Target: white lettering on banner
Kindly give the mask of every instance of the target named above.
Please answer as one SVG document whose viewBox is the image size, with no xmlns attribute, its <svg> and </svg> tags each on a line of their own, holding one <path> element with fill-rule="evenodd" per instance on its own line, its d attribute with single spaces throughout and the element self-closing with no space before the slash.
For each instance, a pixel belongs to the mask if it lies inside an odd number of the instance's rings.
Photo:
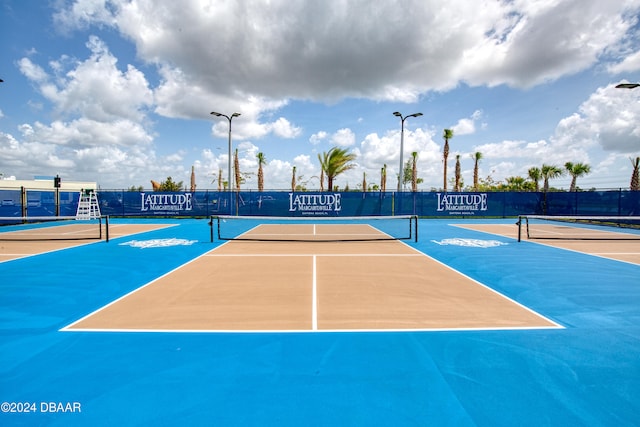
<svg viewBox="0 0 640 427">
<path fill-rule="evenodd" d="M 142 205 L 141 210 L 142 212 L 151 211 L 157 212 L 172 211 L 188 211 L 192 210 L 192 193 L 176 194 L 147 194 L 142 191 L 141 196 Z"/>
<path fill-rule="evenodd" d="M 459 194 L 437 193 L 438 203 L 437 211 L 441 212 L 446 211 L 453 215 L 472 215 L 477 211 L 486 211 L 488 208 L 486 193 L 476 194 Z"/>
<path fill-rule="evenodd" d="M 298 211 L 303 215 L 327 215 L 331 212 L 339 212 L 341 209 L 341 194 L 301 194 L 289 193 L 289 211 L 294 212 Z"/>
</svg>

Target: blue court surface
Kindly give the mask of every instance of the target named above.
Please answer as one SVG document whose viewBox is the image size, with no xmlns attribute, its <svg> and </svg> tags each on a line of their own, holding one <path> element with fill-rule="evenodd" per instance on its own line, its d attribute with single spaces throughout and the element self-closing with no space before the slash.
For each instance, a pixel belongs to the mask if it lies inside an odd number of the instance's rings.
<svg viewBox="0 0 640 427">
<path fill-rule="evenodd" d="M 420 220 L 419 242 L 407 241 L 414 248 L 559 324 L 561 328 L 506 330 L 447 330 L 392 332 L 208 333 L 61 331 L 67 326 L 103 306 L 213 249 L 221 242 L 210 243 L 207 220 L 167 220 L 176 226 L 0 263 L 0 403 L 0 425 L 55 426 L 597 426 L 640 426 L 640 265 L 456 227 L 453 220 Z M 441 244 L 455 242 L 491 241 L 490 245 Z M 478 220 L 482 223 L 514 223 L 510 220 Z M 137 242 L 173 242 L 178 244 L 131 244 Z"/>
</svg>

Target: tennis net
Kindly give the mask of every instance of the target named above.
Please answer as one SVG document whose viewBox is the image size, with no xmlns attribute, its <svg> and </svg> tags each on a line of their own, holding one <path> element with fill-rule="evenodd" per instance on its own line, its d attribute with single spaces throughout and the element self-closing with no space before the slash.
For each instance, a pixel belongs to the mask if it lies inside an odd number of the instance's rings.
<svg viewBox="0 0 640 427">
<path fill-rule="evenodd" d="M 0 217 L 0 241 L 33 241 L 56 240 L 100 240 L 104 239 L 109 242 L 109 225 L 108 216 L 104 216 L 90 219 L 78 219 L 74 216 L 33 216 L 29 217 Z"/>
<path fill-rule="evenodd" d="M 518 242 L 524 237 L 534 240 L 539 239 L 591 240 L 633 240 L 640 239 L 640 216 L 556 216 L 534 215 L 520 215 L 518 219 Z"/>
<path fill-rule="evenodd" d="M 218 240 L 307 242 L 377 241 L 400 240 L 413 240 L 417 242 L 418 236 L 418 216 L 378 216 L 356 217 L 268 217 L 246 216 L 212 216 L 209 224 L 211 228 L 211 241 Z"/>
</svg>

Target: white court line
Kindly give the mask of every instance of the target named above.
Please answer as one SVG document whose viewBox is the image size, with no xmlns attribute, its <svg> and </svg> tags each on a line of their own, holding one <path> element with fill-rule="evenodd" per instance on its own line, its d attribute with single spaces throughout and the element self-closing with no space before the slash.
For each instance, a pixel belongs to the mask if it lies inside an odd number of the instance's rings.
<svg viewBox="0 0 640 427">
<path fill-rule="evenodd" d="M 269 236 L 283 237 L 294 236 L 318 236 L 325 237 L 336 236 L 340 237 L 345 236 L 367 236 L 384 237 L 377 233 L 316 233 L 314 230 L 314 233 L 249 233 L 245 233 L 240 236 L 252 237 Z M 242 241 L 244 237 L 240 237 L 235 240 Z M 278 239 L 273 239 L 272 242 L 278 242 Z M 394 241 L 390 238 L 385 241 Z M 319 242 L 323 242 L 320 239 Z"/>
<path fill-rule="evenodd" d="M 84 246 L 99 243 L 103 243 L 106 241 L 102 240 L 92 239 L 92 241 L 66 247 L 59 248 L 53 249 L 46 251 L 27 254 L 0 254 L 0 258 L 12 255 L 15 256 L 19 256 L 16 258 L 0 259 L 0 263 L 7 263 L 15 261 L 22 259 L 51 253 Z M 21 240 L 13 240 L 18 242 Z"/>
<path fill-rule="evenodd" d="M 317 307 L 317 286 L 316 261 L 316 257 L 314 254 L 313 259 L 312 284 L 312 330 L 316 332 L 318 328 Z"/>
<path fill-rule="evenodd" d="M 608 253 L 597 252 L 592 254 L 599 255 L 639 255 L 640 253 L 640 252 L 606 252 Z"/>
<path fill-rule="evenodd" d="M 392 332 L 438 332 L 442 331 L 453 332 L 476 331 L 511 331 L 557 329 L 565 329 L 563 326 L 530 308 L 452 267 L 422 252 L 404 242 L 398 242 L 409 248 L 416 253 L 394 254 L 364 254 L 360 253 L 352 254 L 303 254 L 299 253 L 291 254 L 217 254 L 216 250 L 232 243 L 232 241 L 226 241 L 210 251 L 197 257 L 130 292 L 60 329 L 59 332 L 119 332 L 170 333 L 220 333 L 224 334 L 269 333 L 273 334 L 288 333 L 372 333 L 381 332 L 385 333 Z M 280 330 L 264 329 L 247 330 L 223 329 L 218 330 L 162 329 L 128 329 L 106 328 L 74 328 L 74 326 L 92 315 L 101 311 L 132 294 L 150 285 L 164 277 L 169 275 L 202 257 L 246 257 L 287 256 L 313 256 L 313 270 L 312 285 L 313 289 L 312 302 L 312 329 L 294 329 Z M 365 257 L 425 257 L 471 281 L 510 302 L 552 324 L 548 326 L 485 327 L 455 328 L 448 327 L 442 328 L 401 328 L 379 329 L 318 329 L 317 308 L 317 286 L 316 261 L 318 256 Z"/>
<path fill-rule="evenodd" d="M 73 326 L 94 315 L 104 310 L 122 300 L 135 293 L 136 293 L 160 280 L 165 277 L 170 275 L 201 258 L 204 254 L 194 258 L 183 264 L 163 274 L 141 286 L 115 299 L 109 303 L 101 307 L 86 315 L 66 326 L 60 329 L 59 331 L 65 331 L 70 330 Z M 77 329 L 79 331 L 83 329 Z"/>
<path fill-rule="evenodd" d="M 409 333 L 418 332 L 457 332 L 480 331 L 511 331 L 564 329 L 564 327 L 559 325 L 555 326 L 495 327 L 450 328 L 408 328 L 404 329 L 400 328 L 380 329 L 323 329 L 319 330 L 303 329 L 292 329 L 278 330 L 268 329 L 262 330 L 258 329 L 246 330 L 231 330 L 223 329 L 219 330 L 177 329 L 128 329 L 106 328 L 87 328 L 61 329 L 60 332 L 84 332 L 151 333 L 191 333 L 236 334 L 247 334 L 264 333 L 275 334 L 292 333 L 297 334 L 320 333 L 372 333 L 405 332 Z"/>
<path fill-rule="evenodd" d="M 419 257 L 423 254 L 417 253 L 392 254 L 376 253 L 371 254 L 359 253 L 350 254 L 340 253 L 334 254 L 332 253 L 318 253 L 313 256 L 345 257 Z M 202 256 L 209 257 L 244 257 L 242 258 L 251 257 L 306 257 L 311 254 L 306 253 L 295 253 L 291 254 L 287 253 L 283 254 L 267 254 L 269 253 L 261 254 L 219 254 L 210 252 Z"/>
</svg>

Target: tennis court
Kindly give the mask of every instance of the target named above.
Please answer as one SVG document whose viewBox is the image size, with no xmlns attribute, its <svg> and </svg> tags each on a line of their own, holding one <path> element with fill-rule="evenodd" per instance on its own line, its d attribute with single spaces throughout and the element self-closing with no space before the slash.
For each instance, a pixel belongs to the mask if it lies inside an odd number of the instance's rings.
<svg viewBox="0 0 640 427">
<path fill-rule="evenodd" d="M 110 241 L 0 241 L 1 343 L 0 341 L 2 425 L 454 425 L 458 426 L 535 425 L 636 425 L 640 415 L 640 262 L 640 240 L 581 241 L 590 245 L 615 245 L 599 251 L 561 246 L 578 240 L 517 241 L 515 220 L 419 220 L 419 239 L 392 240 L 395 226 L 360 223 L 274 224 L 260 221 L 225 224 L 227 236 L 242 236 L 249 240 L 211 240 L 208 220 L 147 220 L 113 219 Z M 629 259 L 604 258 L 601 253 L 625 252 Z M 29 256 L 11 258 L 16 244 Z M 50 252 L 42 243 L 62 245 Z"/>
</svg>

